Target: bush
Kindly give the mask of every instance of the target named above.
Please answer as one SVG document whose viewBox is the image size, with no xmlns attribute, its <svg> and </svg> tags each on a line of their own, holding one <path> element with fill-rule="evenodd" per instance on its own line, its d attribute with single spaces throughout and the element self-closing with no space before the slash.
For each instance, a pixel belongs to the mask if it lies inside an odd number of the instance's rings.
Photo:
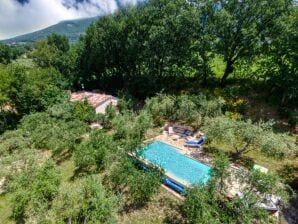
<svg viewBox="0 0 298 224">
<path fill-rule="evenodd" d="M 290 127 L 295 128 L 295 127 L 298 123 L 298 111 L 293 111 L 295 112 L 291 112 L 289 118 L 288 122 L 290 126 Z"/>
<path fill-rule="evenodd" d="M 95 120 L 96 114 L 95 115 L 95 110 L 86 100 L 82 102 L 81 101 L 75 102 L 74 109 L 74 115 L 75 119 L 77 119 L 84 122 L 90 122 L 94 120 Z"/>
</svg>

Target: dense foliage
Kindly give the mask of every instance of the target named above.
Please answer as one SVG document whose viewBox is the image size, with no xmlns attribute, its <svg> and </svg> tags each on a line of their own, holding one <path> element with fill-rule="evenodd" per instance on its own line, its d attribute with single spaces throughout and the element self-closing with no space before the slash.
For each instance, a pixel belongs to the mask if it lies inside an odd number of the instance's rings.
<svg viewBox="0 0 298 224">
<path fill-rule="evenodd" d="M 286 182 L 297 183 L 297 140 L 290 132 L 298 124 L 297 91 L 297 9 L 289 0 L 259 1 L 165 0 L 150 0 L 135 7 L 129 7 L 100 19 L 89 27 L 78 43 L 71 45 L 66 37 L 55 34 L 37 42 L 33 47 L 0 45 L 0 200 L 5 199 L 5 208 L 10 220 L 19 223 L 117 223 L 123 215 L 151 209 L 156 205 L 175 211 L 183 223 L 267 223 L 271 221 L 266 211 L 256 206 L 272 194 L 281 196 L 283 203 L 287 202 Z M 196 186 L 187 192 L 185 201 L 179 202 L 181 207 L 177 208 L 168 201 L 154 201 L 160 194 L 160 185 L 164 175 L 162 170 L 142 166 L 135 157 L 145 141 L 162 133 L 166 124 L 175 123 L 205 132 L 207 139 L 202 150 L 188 151 L 206 155 L 212 164 L 211 179 L 206 186 Z M 99 89 L 118 96 L 120 102 L 118 107 L 108 106 L 104 114 L 97 114 L 87 100 L 80 102 L 70 102 L 70 91 L 88 90 Z M 245 158 L 272 166 L 268 174 L 250 170 L 249 166 L 236 173 L 230 169 L 232 161 L 244 163 Z M 273 116 L 282 128 L 273 125 L 272 121 L 265 121 L 254 115 L 262 112 L 263 108 L 256 112 L 254 101 L 280 112 L 288 121 Z M 236 177 L 242 185 L 241 194 L 227 201 L 230 180 Z M 282 180 L 278 175 L 276 166 L 282 167 Z M 1 202 L 0 213 L 4 210 Z"/>
</svg>

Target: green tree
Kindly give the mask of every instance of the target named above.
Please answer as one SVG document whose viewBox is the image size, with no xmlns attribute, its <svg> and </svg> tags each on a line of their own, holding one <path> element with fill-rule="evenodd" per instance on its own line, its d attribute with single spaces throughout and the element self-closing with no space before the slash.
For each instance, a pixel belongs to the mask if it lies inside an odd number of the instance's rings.
<svg viewBox="0 0 298 224">
<path fill-rule="evenodd" d="M 54 66 L 58 63 L 59 56 L 59 52 L 57 48 L 54 46 L 49 45 L 47 41 L 45 40 L 41 40 L 36 43 L 36 48 L 31 54 L 32 57 L 35 63 L 39 66 L 45 68 L 49 67 Z"/>
<path fill-rule="evenodd" d="M 298 11 L 297 6 L 291 8 L 289 15 L 285 15 L 276 22 L 274 27 L 276 32 L 271 44 L 268 48 L 266 52 L 269 58 L 266 62 L 263 68 L 264 72 L 268 78 L 266 84 L 270 86 L 271 91 L 277 93 L 274 95 L 280 100 L 280 105 L 288 110 L 292 110 L 298 107 L 298 71 L 297 67 L 298 55 L 297 51 L 298 39 L 297 23 L 298 17 Z"/>
<path fill-rule="evenodd" d="M 283 134 L 275 134 L 272 129 L 272 124 L 263 122 L 254 123 L 250 120 L 245 121 L 243 120 L 236 120 L 224 117 L 216 117 L 211 119 L 207 119 L 204 125 L 204 129 L 206 132 L 208 137 L 212 142 L 219 143 L 223 143 L 227 145 L 232 147 L 235 153 L 235 157 L 236 159 L 248 152 L 253 151 L 259 150 L 265 154 L 270 156 L 282 158 L 288 156 L 295 154 L 297 151 L 297 147 L 294 140 Z"/>
<path fill-rule="evenodd" d="M 61 159 L 61 153 L 64 153 L 64 156 L 68 154 L 68 153 L 72 153 L 78 143 L 80 142 L 82 135 L 86 133 L 89 127 L 84 123 L 80 121 L 74 119 L 69 121 L 59 120 L 50 116 L 49 114 L 45 113 L 34 113 L 24 117 L 21 123 L 20 128 L 30 135 L 30 140 L 32 141 L 32 145 L 37 149 L 46 150 L 51 150 L 53 154 L 54 158 Z"/>
<path fill-rule="evenodd" d="M 161 1 L 153 0 L 145 4 L 141 4 L 135 8 L 129 8 L 112 15 L 101 18 L 98 22 L 88 28 L 86 35 L 83 39 L 83 48 L 79 56 L 79 64 L 81 80 L 86 87 L 91 88 L 98 86 L 104 89 L 115 91 L 125 89 L 136 96 L 141 97 L 151 95 L 158 89 L 164 88 L 164 84 L 170 84 L 174 80 L 169 81 L 165 77 L 183 76 L 183 72 L 192 66 L 188 64 L 192 56 L 190 46 L 192 39 L 191 31 L 192 33 L 195 26 L 193 17 L 188 11 L 193 7 L 184 0 L 163 0 Z"/>
<path fill-rule="evenodd" d="M 191 44 L 192 54 L 192 59 L 191 64 L 192 62 L 194 68 L 196 68 L 198 75 L 202 80 L 203 84 L 207 85 L 207 79 L 213 76 L 210 64 L 214 56 L 214 44 L 215 40 L 214 29 L 214 13 L 215 13 L 213 1 L 205 0 L 206 1 L 196 0 L 192 0 L 193 7 L 190 8 L 188 15 L 190 16 L 189 20 L 192 21 L 193 27 L 194 32 L 190 32 L 193 36 L 193 40 Z"/>
<path fill-rule="evenodd" d="M 221 80 L 221 84 L 224 85 L 227 79 L 234 69 L 234 63 L 243 58 L 252 58 L 257 55 L 261 48 L 263 46 L 267 45 L 269 40 L 272 36 L 272 32 L 274 32 L 274 22 L 284 15 L 289 8 L 291 7 L 292 1 L 285 0 L 271 1 L 262 0 L 242 1 L 233 0 L 231 1 L 218 1 L 215 6 L 216 13 L 214 15 L 214 19 L 215 27 L 214 31 L 217 38 L 216 42 L 216 48 L 217 52 L 223 55 L 226 66 L 224 73 Z"/>
<path fill-rule="evenodd" d="M 116 222 L 117 213 L 119 208 L 119 200 L 115 196 L 105 189 L 99 177 L 94 176 L 90 176 L 85 178 L 75 185 L 68 184 L 64 185 L 59 193 L 52 203 L 52 207 L 48 217 L 44 218 L 48 221 L 51 221 L 55 223 L 90 223 L 111 224 Z"/>
<path fill-rule="evenodd" d="M 196 187 L 189 192 L 183 206 L 183 211 L 186 217 L 188 222 L 192 224 L 203 223 L 201 224 L 217 223 L 221 223 L 218 216 L 220 212 L 216 206 L 216 202 L 211 199 L 214 199 L 212 195 L 215 192 L 210 192 L 203 187 L 201 185 L 200 187 Z"/>
<path fill-rule="evenodd" d="M 66 84 L 60 73 L 54 69 L 27 68 L 19 66 L 11 66 L 8 70 L 12 77 L 11 88 L 9 98 L 13 103 L 17 112 L 23 115 L 35 111 L 40 111 L 44 110 L 48 107 L 62 101 L 66 99 L 66 92 L 63 90 L 66 86 Z"/>
<path fill-rule="evenodd" d="M 223 153 L 218 153 L 215 158 L 214 161 L 214 163 L 211 171 L 212 179 L 213 177 L 215 181 L 218 182 L 219 190 L 220 194 L 223 194 L 226 189 L 226 182 L 230 175 L 229 167 L 230 163 L 229 158 Z"/>
<path fill-rule="evenodd" d="M 113 189 L 118 193 L 125 193 L 127 200 L 127 204 L 131 204 L 135 206 L 144 206 L 153 196 L 159 192 L 161 178 L 161 174 L 158 171 L 152 170 L 148 172 L 136 169 L 135 165 L 129 160 L 122 160 L 118 166 L 112 170 L 111 175 L 109 178 L 110 183 Z"/>
<path fill-rule="evenodd" d="M 159 174 L 154 172 L 150 172 L 138 171 L 139 172 L 135 172 L 135 173 L 129 181 L 129 200 L 136 206 L 142 206 L 146 204 L 153 196 L 159 192 L 160 185 L 160 181 L 161 179 Z"/>
<path fill-rule="evenodd" d="M 230 219 L 232 223 L 240 223 L 249 224 L 257 220 L 262 223 L 268 223 L 269 221 L 268 217 L 269 215 L 267 211 L 261 208 L 256 207 L 257 199 L 256 195 L 248 192 L 249 193 L 244 193 L 240 199 L 240 197 L 236 197 L 229 202 L 226 203 L 226 215 L 229 221 Z"/>
<path fill-rule="evenodd" d="M 113 140 L 111 136 L 108 135 L 101 131 L 94 131 L 96 132 L 92 132 L 89 138 L 76 147 L 74 155 L 75 159 L 75 163 L 78 168 L 82 170 L 92 170 L 92 168 L 96 168 L 96 170 L 98 170 L 103 169 L 109 160 L 111 156 L 112 150 L 115 149 L 115 145 L 113 144 Z"/>
<path fill-rule="evenodd" d="M 50 46 L 55 47 L 60 51 L 64 53 L 67 52 L 70 48 L 69 41 L 67 37 L 65 36 L 54 33 L 48 36 L 47 37 L 47 42 Z"/>
<path fill-rule="evenodd" d="M 12 58 L 12 54 L 10 46 L 6 45 L 7 44 L 0 43 L 0 64 L 7 64 L 11 62 Z"/>
<path fill-rule="evenodd" d="M 60 176 L 53 162 L 49 161 L 34 172 L 26 172 L 17 176 L 12 182 L 10 187 L 12 192 L 14 196 L 12 200 L 13 208 L 12 218 L 18 223 L 35 222 L 39 222 L 50 207 L 51 202 L 57 194 L 60 182 Z"/>
<path fill-rule="evenodd" d="M 0 110 L 4 109 L 1 107 L 5 106 L 5 104 L 9 103 L 10 98 L 9 97 L 11 96 L 9 96 L 12 90 L 11 84 L 12 85 L 13 78 L 10 74 L 8 69 L 5 67 L 0 66 L 0 84 L 1 82 L 0 89 Z"/>
</svg>

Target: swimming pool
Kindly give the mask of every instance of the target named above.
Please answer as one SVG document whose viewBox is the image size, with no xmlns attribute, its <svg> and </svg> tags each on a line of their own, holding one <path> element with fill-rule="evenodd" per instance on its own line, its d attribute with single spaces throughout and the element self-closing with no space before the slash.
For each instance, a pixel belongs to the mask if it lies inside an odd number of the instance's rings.
<svg viewBox="0 0 298 224">
<path fill-rule="evenodd" d="M 144 160 L 157 166 L 165 170 L 165 174 L 169 177 L 187 186 L 191 185 L 202 184 L 206 184 L 210 178 L 210 173 L 211 167 L 199 162 L 184 155 L 177 150 L 180 150 L 170 145 L 160 141 L 156 141 L 149 144 L 143 148 L 138 151 L 139 156 Z"/>
</svg>

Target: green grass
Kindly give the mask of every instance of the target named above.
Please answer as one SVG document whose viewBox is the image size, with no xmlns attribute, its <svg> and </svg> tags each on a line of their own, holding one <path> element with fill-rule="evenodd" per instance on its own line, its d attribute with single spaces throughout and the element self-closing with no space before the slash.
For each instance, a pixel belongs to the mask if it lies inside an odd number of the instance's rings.
<svg viewBox="0 0 298 224">
<path fill-rule="evenodd" d="M 245 153 L 242 157 L 242 162 L 249 161 L 254 162 L 252 163 L 257 164 L 263 166 L 267 168 L 272 172 L 278 174 L 281 169 L 286 165 L 290 165 L 297 166 L 298 168 L 298 159 L 294 157 L 292 157 L 281 159 L 270 157 L 265 155 L 261 152 L 257 150 L 253 151 L 251 151 L 246 154 Z M 223 151 L 227 153 L 231 153 L 234 152 L 231 148 L 224 144 L 211 144 L 211 148 L 215 149 L 216 150 Z"/>
<path fill-rule="evenodd" d="M 62 179 L 61 182 L 64 183 L 62 182 L 67 182 L 71 180 L 74 174 L 75 167 L 74 163 L 72 159 L 68 160 L 67 160 L 61 163 L 58 168 L 59 168 L 59 170 L 61 174 Z"/>
<path fill-rule="evenodd" d="M 173 194 L 169 192 L 165 189 L 161 187 L 160 189 L 160 193 L 154 196 L 152 200 L 148 204 L 148 205 L 142 208 L 131 211 L 120 215 L 119 218 L 119 223 L 126 224 L 156 224 L 169 223 L 173 218 L 180 220 L 181 218 L 178 211 L 180 205 L 184 202 L 180 199 L 176 198 Z"/>
<path fill-rule="evenodd" d="M 12 195 L 10 194 L 2 194 L 4 195 L 0 195 L 0 223 L 2 224 L 6 224 L 15 223 L 10 219 L 11 213 L 12 215 L 12 210 L 11 199 Z"/>
</svg>

